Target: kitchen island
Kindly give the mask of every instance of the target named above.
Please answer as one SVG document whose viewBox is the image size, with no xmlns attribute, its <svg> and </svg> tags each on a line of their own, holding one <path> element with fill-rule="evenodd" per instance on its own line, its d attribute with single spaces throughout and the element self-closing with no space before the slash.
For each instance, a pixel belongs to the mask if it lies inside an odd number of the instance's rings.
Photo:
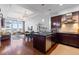
<svg viewBox="0 0 79 59">
<path fill-rule="evenodd" d="M 57 43 L 53 42 L 52 34 L 54 33 L 48 32 L 49 33 L 46 32 L 42 33 L 44 32 L 40 33 L 34 33 L 33 36 L 33 47 L 40 51 L 44 53 L 47 53 L 51 48 L 51 47 L 55 45 Z"/>
</svg>

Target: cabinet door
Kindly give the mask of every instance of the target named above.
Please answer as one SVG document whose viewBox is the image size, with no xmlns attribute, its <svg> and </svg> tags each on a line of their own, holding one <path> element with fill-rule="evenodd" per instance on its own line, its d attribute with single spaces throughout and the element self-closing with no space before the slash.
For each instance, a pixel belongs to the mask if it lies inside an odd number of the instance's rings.
<svg viewBox="0 0 79 59">
<path fill-rule="evenodd" d="M 61 41 L 61 43 L 73 46 L 78 47 L 79 45 L 79 40 L 77 35 L 69 34 L 62 34 L 61 37 L 60 43 Z"/>
<path fill-rule="evenodd" d="M 33 47 L 42 52 L 45 52 L 45 37 L 39 35 L 35 35 L 34 37 L 33 35 Z"/>
<path fill-rule="evenodd" d="M 71 45 L 78 47 L 79 47 L 79 39 L 77 35 L 70 36 L 72 37 L 70 44 L 71 42 Z"/>
<path fill-rule="evenodd" d="M 63 34 L 61 36 L 60 42 L 62 43 L 69 44 L 71 40 L 71 37 L 69 35 Z"/>
<path fill-rule="evenodd" d="M 79 47 L 79 35 L 76 40 L 78 40 L 76 42 L 76 46 Z"/>
<path fill-rule="evenodd" d="M 54 28 L 58 28 L 56 27 L 60 28 L 61 26 L 61 17 L 63 16 L 59 15 L 61 16 L 56 16 L 51 18 L 51 27 Z"/>
<path fill-rule="evenodd" d="M 46 44 L 46 42 L 45 44 L 46 40 L 44 36 L 39 36 L 38 39 L 39 50 L 42 52 L 45 52 L 45 48 Z"/>
<path fill-rule="evenodd" d="M 37 36 L 33 36 L 33 47 L 37 49 L 39 49 L 39 45 L 38 47 L 39 44 L 38 41 L 38 37 Z"/>
</svg>

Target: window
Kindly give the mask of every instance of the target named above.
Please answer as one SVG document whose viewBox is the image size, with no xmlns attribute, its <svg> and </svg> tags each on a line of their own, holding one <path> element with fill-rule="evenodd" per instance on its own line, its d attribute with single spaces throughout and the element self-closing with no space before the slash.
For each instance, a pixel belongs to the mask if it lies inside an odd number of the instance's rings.
<svg viewBox="0 0 79 59">
<path fill-rule="evenodd" d="M 12 27 L 13 29 L 17 29 L 18 28 L 18 24 L 17 21 L 12 21 Z"/>
<path fill-rule="evenodd" d="M 22 33 L 23 29 L 23 21 L 19 21 L 16 19 L 6 19 L 5 22 L 5 26 L 6 30 L 10 32 L 14 32 L 21 31 Z"/>
</svg>

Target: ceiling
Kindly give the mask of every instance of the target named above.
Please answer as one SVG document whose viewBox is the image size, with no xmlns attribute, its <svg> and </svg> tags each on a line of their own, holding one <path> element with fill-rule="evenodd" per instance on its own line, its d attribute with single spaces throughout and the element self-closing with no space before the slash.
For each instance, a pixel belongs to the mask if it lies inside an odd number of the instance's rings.
<svg viewBox="0 0 79 59">
<path fill-rule="evenodd" d="M 73 8 L 77 6 L 79 7 L 79 4 L 63 4 L 63 5 L 59 5 L 59 4 L 15 4 L 15 5 L 14 4 L 8 4 L 8 5 L 0 5 L 0 7 L 2 9 L 2 12 L 6 16 L 7 15 L 7 18 L 9 16 L 9 17 L 15 17 L 15 18 L 19 18 L 19 19 L 26 19 L 26 18 L 28 19 L 28 18 L 32 18 L 33 19 L 33 18 L 38 18 L 39 17 L 39 18 L 42 18 L 45 17 L 45 18 L 56 14 L 57 15 L 57 13 L 62 12 L 63 10 L 70 9 L 70 8 Z M 7 12 L 6 11 L 7 11 Z M 6 13 L 5 13 L 6 12 Z"/>
<path fill-rule="evenodd" d="M 26 8 L 30 10 L 36 14 L 46 14 L 53 13 L 53 14 L 66 9 L 72 8 L 78 6 L 79 6 L 79 4 L 65 4 L 61 5 L 57 4 L 19 4 L 19 6 Z"/>
</svg>

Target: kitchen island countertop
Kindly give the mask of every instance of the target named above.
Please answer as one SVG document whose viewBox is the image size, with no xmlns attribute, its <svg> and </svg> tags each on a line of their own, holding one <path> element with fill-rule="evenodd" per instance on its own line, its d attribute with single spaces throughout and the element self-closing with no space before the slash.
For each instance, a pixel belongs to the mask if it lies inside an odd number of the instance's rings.
<svg viewBox="0 0 79 59">
<path fill-rule="evenodd" d="M 54 34 L 55 33 L 49 32 L 39 32 L 37 33 L 32 33 L 35 35 L 47 36 Z"/>
</svg>

